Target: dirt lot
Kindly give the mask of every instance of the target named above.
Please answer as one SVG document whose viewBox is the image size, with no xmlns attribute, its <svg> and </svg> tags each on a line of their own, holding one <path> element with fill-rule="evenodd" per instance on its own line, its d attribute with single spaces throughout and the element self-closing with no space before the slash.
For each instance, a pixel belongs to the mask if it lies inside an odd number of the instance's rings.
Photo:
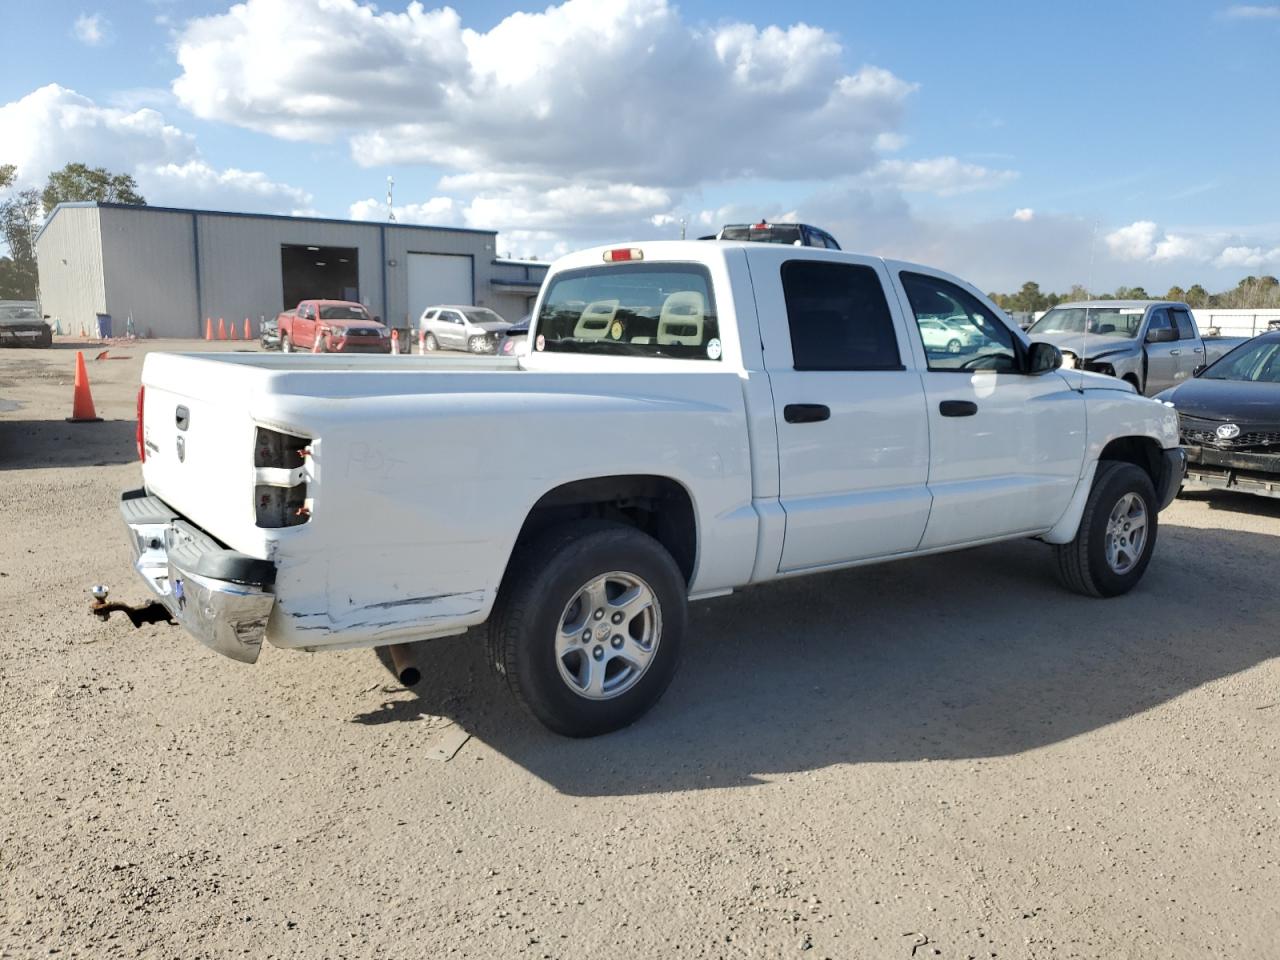
<svg viewBox="0 0 1280 960">
<path fill-rule="evenodd" d="M 86 615 L 90 583 L 109 583 L 116 599 L 142 600 L 116 513 L 117 491 L 137 484 L 132 417 L 143 348 L 119 347 L 89 367 L 101 424 L 69 425 L 73 354 L 65 344 L 51 351 L 0 353 L 0 957 L 405 957 L 1262 958 L 1280 954 L 1280 502 L 1217 494 L 1180 499 L 1163 517 L 1157 557 L 1136 593 L 1110 602 L 1075 598 L 1054 584 L 1049 549 L 1032 541 L 794 581 L 695 606 L 685 662 L 665 701 L 635 728 L 591 742 L 556 739 L 520 714 L 485 668 L 474 636 L 425 644 L 420 690 L 399 690 L 374 651 L 291 655 L 268 648 L 254 668 L 218 657 L 173 628 L 102 624 Z M 459 728 L 472 737 L 448 760 Z"/>
</svg>

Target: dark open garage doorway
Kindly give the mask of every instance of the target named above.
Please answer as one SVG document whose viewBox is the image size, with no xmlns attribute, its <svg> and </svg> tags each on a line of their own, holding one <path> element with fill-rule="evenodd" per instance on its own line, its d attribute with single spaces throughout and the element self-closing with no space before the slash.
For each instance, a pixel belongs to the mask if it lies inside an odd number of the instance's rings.
<svg viewBox="0 0 1280 960">
<path fill-rule="evenodd" d="M 290 244 L 281 244 L 281 254 L 284 309 L 290 309 L 305 299 L 359 300 L 358 277 L 358 250 L 353 248 Z"/>
</svg>

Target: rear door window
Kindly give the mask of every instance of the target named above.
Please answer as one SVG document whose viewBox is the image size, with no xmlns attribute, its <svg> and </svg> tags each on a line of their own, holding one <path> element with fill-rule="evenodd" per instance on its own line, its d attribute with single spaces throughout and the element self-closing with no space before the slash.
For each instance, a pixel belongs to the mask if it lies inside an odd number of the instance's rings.
<svg viewBox="0 0 1280 960">
<path fill-rule="evenodd" d="M 1179 335 L 1179 339 L 1184 340 L 1195 340 L 1197 336 L 1196 330 L 1191 317 L 1187 311 L 1175 307 L 1171 312 Z"/>
<path fill-rule="evenodd" d="M 875 271 L 867 266 L 811 260 L 792 260 L 782 264 L 781 273 L 793 354 L 793 365 L 796 370 L 903 370 L 890 312 L 882 284 Z"/>
<path fill-rule="evenodd" d="M 702 265 L 673 263 L 657 264 L 633 263 L 566 271 L 553 277 L 537 317 L 535 349 L 540 351 L 606 354 L 610 355 L 719 360 L 722 354 L 712 282 L 708 271 Z"/>
</svg>

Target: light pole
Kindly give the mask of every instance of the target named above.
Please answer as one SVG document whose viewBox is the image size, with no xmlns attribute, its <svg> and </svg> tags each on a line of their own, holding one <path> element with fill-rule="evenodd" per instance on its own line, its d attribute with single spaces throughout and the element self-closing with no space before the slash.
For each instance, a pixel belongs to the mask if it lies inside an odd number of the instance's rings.
<svg viewBox="0 0 1280 960">
<path fill-rule="evenodd" d="M 388 222 L 396 222 L 393 205 L 393 196 L 394 180 L 392 176 L 387 176 L 387 196 L 386 200 L 388 215 Z"/>
</svg>

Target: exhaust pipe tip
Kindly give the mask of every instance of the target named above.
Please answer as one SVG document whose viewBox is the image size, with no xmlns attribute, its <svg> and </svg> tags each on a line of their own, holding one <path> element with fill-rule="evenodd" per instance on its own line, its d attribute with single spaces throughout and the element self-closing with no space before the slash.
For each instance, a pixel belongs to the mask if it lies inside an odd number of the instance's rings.
<svg viewBox="0 0 1280 960">
<path fill-rule="evenodd" d="M 412 645 L 407 644 L 393 644 L 388 647 L 397 679 L 404 687 L 413 687 L 421 681 L 421 672 L 415 661 Z"/>
</svg>

